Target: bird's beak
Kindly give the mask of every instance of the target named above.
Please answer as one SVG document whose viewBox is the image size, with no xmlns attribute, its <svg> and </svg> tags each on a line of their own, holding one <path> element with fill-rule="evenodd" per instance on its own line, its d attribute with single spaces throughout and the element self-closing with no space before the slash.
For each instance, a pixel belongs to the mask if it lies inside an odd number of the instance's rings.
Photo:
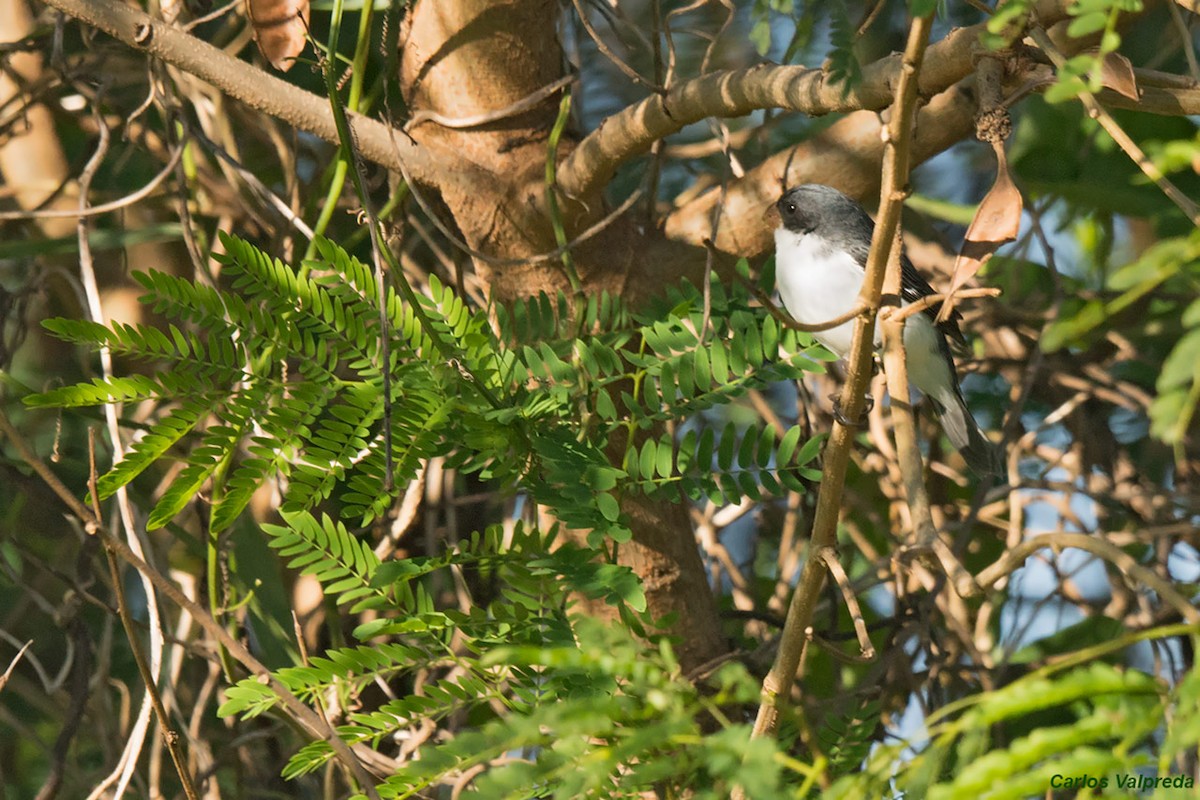
<svg viewBox="0 0 1200 800">
<path fill-rule="evenodd" d="M 766 209 L 762 217 L 763 220 L 773 226 L 778 226 L 781 222 L 781 218 L 775 203 L 771 203 Z"/>
</svg>

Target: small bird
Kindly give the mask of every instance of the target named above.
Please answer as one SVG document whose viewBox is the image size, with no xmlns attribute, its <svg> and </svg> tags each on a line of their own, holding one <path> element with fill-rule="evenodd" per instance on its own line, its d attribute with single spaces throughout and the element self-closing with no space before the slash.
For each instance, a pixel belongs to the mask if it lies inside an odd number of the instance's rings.
<svg viewBox="0 0 1200 800">
<path fill-rule="evenodd" d="M 875 224 L 859 203 L 832 187 L 808 183 L 786 190 L 775 206 L 782 220 L 775 232 L 776 254 L 776 281 L 783 304 L 793 318 L 803 324 L 819 324 L 849 312 L 857 304 Z M 906 319 L 904 343 L 909 380 L 933 402 L 947 436 L 975 473 L 981 476 L 1001 474 L 1003 466 L 997 448 L 986 438 L 965 403 L 945 334 L 964 344 L 958 321 L 962 316 L 956 311 L 942 323 L 935 322 L 941 304 L 936 304 Z M 901 300 L 902 306 L 935 293 L 902 252 Z M 816 339 L 840 357 L 850 353 L 854 320 L 813 334 Z M 880 347 L 880 333 L 877 327 L 875 345 Z"/>
</svg>

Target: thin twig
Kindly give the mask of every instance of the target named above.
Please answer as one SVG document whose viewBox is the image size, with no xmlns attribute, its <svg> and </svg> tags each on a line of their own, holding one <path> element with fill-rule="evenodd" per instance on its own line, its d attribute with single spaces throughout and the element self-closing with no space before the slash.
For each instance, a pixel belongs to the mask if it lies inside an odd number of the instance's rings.
<svg viewBox="0 0 1200 800">
<path fill-rule="evenodd" d="M 24 655 L 33 643 L 33 640 L 29 640 L 23 645 L 12 659 L 8 667 L 0 678 L 0 691 L 3 691 L 13 671 Z"/>
<path fill-rule="evenodd" d="M 898 309 L 891 309 L 881 313 L 881 316 L 894 321 L 903 321 L 910 317 L 944 301 L 948 295 L 944 293 L 937 293 L 925 296 Z M 962 289 L 954 292 L 955 300 L 984 297 L 995 297 L 1001 295 L 1001 290 L 997 288 L 983 287 L 972 289 Z"/>
<path fill-rule="evenodd" d="M 1194 81 L 1200 81 L 1200 64 L 1198 64 L 1194 49 L 1192 33 L 1184 19 L 1180 10 L 1175 2 L 1167 2 L 1173 22 L 1179 34 L 1182 49 L 1189 67 L 1189 71 Z"/>
<path fill-rule="evenodd" d="M 809 557 L 791 601 L 775 662 L 763 683 L 761 703 L 752 734 L 756 738 L 775 734 L 781 706 L 789 701 L 815 609 L 827 571 L 821 559 Z M 856 322 L 850 356 L 848 377 L 840 398 L 843 415 L 852 420 L 863 414 L 865 389 L 869 378 L 875 316 L 879 306 L 888 253 L 900 218 L 901 198 L 892 193 L 884 196 L 873 238 L 860 300 L 867 306 Z M 904 185 L 906 174 L 898 180 L 893 175 L 899 167 L 907 168 L 907 155 L 916 103 L 918 75 L 931 29 L 931 16 L 916 18 L 910 28 L 885 149 L 883 186 Z M 856 429 L 836 420 L 824 454 L 824 470 L 810 545 L 813 553 L 834 545 L 844 483 Z M 745 797 L 740 787 L 734 795 Z"/>
<path fill-rule="evenodd" d="M 246 183 L 248 187 L 309 241 L 314 238 L 314 231 L 288 204 L 268 187 L 250 170 L 200 130 L 190 125 L 186 125 L 187 133 L 224 162 Z"/>
<path fill-rule="evenodd" d="M 106 548 L 106 556 L 117 605 L 117 610 L 139 673 L 145 686 L 159 724 L 161 734 L 170 754 L 185 794 L 188 800 L 199 800 L 188 769 L 187 758 L 181 743 L 179 733 L 171 727 L 168 715 L 156 685 L 156 680 L 142 650 L 138 633 L 130 612 L 119 567 L 111 548 Z M 95 429 L 88 428 L 88 443 L 89 471 L 88 486 L 94 518 L 98 519 L 102 517 L 99 500 L 95 454 Z"/>
<path fill-rule="evenodd" d="M 182 30 L 189 32 L 200 25 L 213 20 L 225 14 L 243 2 L 243 0 L 231 0 L 231 1 L 202 16 L 192 20 L 181 26 Z"/>
<path fill-rule="evenodd" d="M 136 7 L 116 0 L 48 0 L 49 5 L 111 35 L 130 47 L 162 60 L 208 83 L 224 93 L 298 128 L 335 144 L 339 141 L 337 127 L 328 111 L 327 100 L 253 66 L 160 19 L 153 18 Z M 394 127 L 353 112 L 347 116 L 356 135 L 359 151 L 365 158 L 394 170 L 403 166 L 405 171 L 428 184 L 437 185 L 451 184 L 474 191 L 489 191 L 496 186 L 496 177 L 474 164 L 408 141 L 397 143 L 394 139 Z"/>
<path fill-rule="evenodd" d="M 819 555 L 834 578 L 846 604 L 857 636 L 862 658 L 867 661 L 875 657 L 875 650 L 868 633 L 862 613 L 852 586 L 847 575 L 838 558 L 836 549 L 828 547 L 820 550 Z"/>
<path fill-rule="evenodd" d="M 850 321 L 863 314 L 867 309 L 867 305 L 861 301 L 848 311 L 829 320 L 818 323 L 809 324 L 797 322 L 785 311 L 779 308 L 770 297 L 760 290 L 758 286 L 736 272 L 735 277 L 747 288 L 773 317 L 785 327 L 794 330 L 811 333 L 825 331 Z"/>
<path fill-rule="evenodd" d="M 107 155 L 110 139 L 110 129 L 99 107 L 99 99 L 95 98 L 91 104 L 99 135 L 95 151 L 81 172 L 79 180 L 79 207 L 77 233 L 81 282 L 85 291 L 88 312 L 94 322 L 103 324 L 105 320 L 89 239 L 89 215 L 91 183 Z M 95 796 L 108 784 L 117 779 L 116 796 L 122 795 L 133 776 L 150 722 L 152 691 L 148 688 L 117 767 L 92 791 Z M 143 577 L 142 583 L 146 596 L 150 632 L 151 674 L 157 676 L 161 669 L 165 639 L 159 612 L 157 595 L 152 584 Z M 133 552 L 148 560 L 148 545 L 144 546 L 140 538 L 126 488 L 122 486 L 117 492 L 117 506 L 126 541 Z M 119 462 L 124 456 L 117 404 L 107 403 L 104 407 L 106 426 L 114 461 Z M 106 347 L 100 349 L 100 359 L 103 377 L 110 380 L 114 374 L 111 350 Z"/>
<path fill-rule="evenodd" d="M 572 0 L 580 21 L 600 53 L 606 57 L 619 71 L 635 82 L 657 93 L 661 93 L 664 89 L 652 81 L 648 80 L 642 76 L 609 48 L 592 24 L 580 0 Z"/>
<path fill-rule="evenodd" d="M 1120 547 L 1104 538 L 1089 534 L 1064 531 L 1057 531 L 1034 536 L 1007 550 L 1000 559 L 980 572 L 976 580 L 981 587 L 990 588 L 1024 565 L 1030 556 L 1042 549 L 1060 550 L 1064 548 L 1074 548 L 1086 551 L 1112 564 L 1153 591 L 1180 614 L 1183 619 L 1192 624 L 1200 623 L 1200 610 L 1172 584 L 1156 573 L 1136 561 L 1134 557 Z"/>
<path fill-rule="evenodd" d="M 139 189 L 109 202 L 97 205 L 90 205 L 76 209 L 47 209 L 31 211 L 20 211 L 0 212 L 0 220 L 47 219 L 74 219 L 86 217 L 94 217 L 129 207 L 148 196 L 173 172 L 183 153 L 183 146 L 175 148 L 163 169 Z"/>
</svg>

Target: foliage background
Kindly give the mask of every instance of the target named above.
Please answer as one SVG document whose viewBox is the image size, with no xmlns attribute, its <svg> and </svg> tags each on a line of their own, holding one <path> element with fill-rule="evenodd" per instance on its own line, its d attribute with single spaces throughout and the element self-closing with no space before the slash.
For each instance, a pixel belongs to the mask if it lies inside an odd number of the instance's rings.
<svg viewBox="0 0 1200 800">
<path fill-rule="evenodd" d="M 10 669 L 0 692 L 0 786 L 8 797 L 147 797 L 540 796 L 1047 796 L 1054 774 L 1108 777 L 1091 796 L 1138 797 L 1116 775 L 1197 776 L 1197 403 L 1200 398 L 1200 267 L 1194 198 L 1200 185 L 1195 17 L 1185 5 L 1122 2 L 901 4 L 452 2 L 312 8 L 309 46 L 285 79 L 314 94 L 306 113 L 333 120 L 329 97 L 399 128 L 378 152 L 366 126 L 349 150 L 271 105 L 291 98 L 264 82 L 242 7 L 217 8 L 189 32 L 242 59 L 199 81 L 159 28 L 148 41 L 161 61 L 53 11 L 11 0 L 3 6 L 0 99 L 0 365 L 6 429 L 0 459 L 0 628 Z M 785 182 L 826 181 L 872 204 L 879 200 L 880 120 L 912 15 L 935 13 L 904 220 L 910 256 L 939 288 L 997 169 L 992 149 L 971 138 L 987 44 L 1003 53 L 1001 94 L 1013 117 L 1006 162 L 1025 202 L 1019 234 L 975 279 L 1001 296 L 963 302 L 974 349 L 960 360 L 972 409 L 1005 442 L 1009 471 L 1001 486 L 980 486 L 921 412 L 925 487 L 942 544 L 936 561 L 896 557 L 917 540 L 880 375 L 845 487 L 835 573 L 821 595 L 790 709 L 774 737 L 750 738 L 762 679 L 773 661 L 812 527 L 838 364 L 762 308 L 773 284 L 765 209 Z M 181 743 L 186 789 L 156 731 L 118 606 L 122 604 Z M 186 606 L 127 564 L 110 573 L 97 524 L 198 605 Z M 1055 75 L 1045 46 L 1005 25 L 1042 23 L 1071 61 Z M 1134 160 L 1138 151 L 1180 191 L 1174 203 Z M 187 25 L 210 10 L 164 5 L 154 14 Z M 89 431 L 96 438 L 96 516 L 89 506 Z M 1135 92 L 1102 70 L 1128 59 Z M 67 506 L 44 478 L 52 472 L 78 504 Z M 383 255 L 371 249 L 371 216 L 381 221 Z M 1096 95 L 1106 114 L 1089 116 L 1080 93 Z M 333 40 L 340 59 L 313 56 Z M 126 458 L 111 471 L 115 437 Z"/>
</svg>

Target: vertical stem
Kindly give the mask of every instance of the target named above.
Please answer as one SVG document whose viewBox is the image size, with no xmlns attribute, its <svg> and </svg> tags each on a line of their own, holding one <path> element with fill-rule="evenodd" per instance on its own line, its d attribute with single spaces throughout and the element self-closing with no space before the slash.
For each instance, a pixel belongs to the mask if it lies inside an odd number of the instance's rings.
<svg viewBox="0 0 1200 800">
<path fill-rule="evenodd" d="M 179 733 L 171 727 L 170 719 L 157 688 L 155 675 L 142 650 L 139 634 L 134 624 L 124 590 L 123 580 L 111 547 L 106 547 L 105 551 L 117 604 L 118 614 L 131 648 L 137 668 L 146 688 L 159 724 L 160 731 L 188 800 L 198 800 L 198 795 L 192 781 L 185 752 L 181 743 Z M 88 486 L 94 519 L 102 518 L 97 485 L 97 471 L 95 461 L 95 431 L 88 428 L 89 474 Z"/>
<path fill-rule="evenodd" d="M 906 319 L 898 319 L 886 311 L 881 316 L 880 324 L 884 345 L 884 363 L 890 402 L 889 407 L 900 467 L 913 526 L 916 534 L 914 544 L 931 547 L 936 535 L 923 475 L 924 466 L 918 446 L 915 422 L 910 397 L 906 358 L 903 347 L 903 336 Z M 893 308 L 898 308 L 901 286 L 900 256 L 902 248 L 899 228 L 890 244 L 887 274 L 884 283 L 884 295 L 894 303 Z M 890 187 L 894 190 L 904 187 Z"/>
<path fill-rule="evenodd" d="M 350 88 L 346 106 L 351 111 L 360 111 L 364 81 L 371 39 L 370 32 L 374 6 L 372 2 L 366 2 L 360 14 L 360 25 L 357 35 L 355 52 L 351 67 Z M 341 147 L 335 151 L 337 158 L 323 207 L 313 231 L 316 235 L 323 235 L 331 221 L 344 187 L 350 161 Z M 314 257 L 316 250 L 315 238 L 309 242 L 300 267 L 301 274 L 306 276 L 308 268 L 306 262 Z M 331 42 L 331 49 L 327 54 L 332 66 L 336 58 L 336 42 Z"/>
<path fill-rule="evenodd" d="M 881 202 L 860 299 L 866 310 L 856 319 L 847 380 L 839 398 L 844 419 L 860 419 L 865 409 L 865 392 L 871 372 L 874 325 L 880 302 L 888 257 L 899 223 L 904 187 L 908 178 L 911 126 L 916 107 L 917 77 L 929 37 L 932 15 L 915 19 L 910 28 L 890 123 L 885 131 Z M 835 421 L 824 455 L 824 469 L 808 556 L 797 588 L 791 600 L 775 663 L 763 682 L 761 704 L 751 737 L 775 735 L 781 709 L 788 701 L 809 634 L 813 613 L 828 571 L 822 561 L 812 555 L 834 546 L 844 484 L 856 429 Z M 744 796 L 739 790 L 734 797 Z"/>
</svg>

